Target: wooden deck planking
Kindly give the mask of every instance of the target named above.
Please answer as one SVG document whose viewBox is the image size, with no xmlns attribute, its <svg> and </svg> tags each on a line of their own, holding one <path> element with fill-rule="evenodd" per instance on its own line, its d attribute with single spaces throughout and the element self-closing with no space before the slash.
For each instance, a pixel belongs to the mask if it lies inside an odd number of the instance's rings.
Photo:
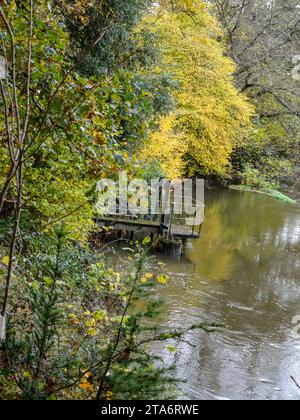
<svg viewBox="0 0 300 420">
<path fill-rule="evenodd" d="M 105 216 L 94 220 L 101 227 L 109 226 L 115 230 L 119 231 L 136 232 L 143 232 L 149 234 L 162 234 L 168 231 L 167 227 L 158 222 L 134 219 L 124 218 L 116 218 L 112 216 Z M 197 239 L 200 237 L 199 233 L 193 231 L 188 229 L 184 226 L 177 225 L 173 225 L 171 229 L 171 234 L 173 237 L 185 240 L 190 239 Z"/>
</svg>

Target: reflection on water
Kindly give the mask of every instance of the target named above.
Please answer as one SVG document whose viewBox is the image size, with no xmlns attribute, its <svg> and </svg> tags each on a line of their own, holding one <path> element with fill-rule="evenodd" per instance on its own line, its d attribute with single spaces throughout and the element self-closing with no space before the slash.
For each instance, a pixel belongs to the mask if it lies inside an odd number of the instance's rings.
<svg viewBox="0 0 300 420">
<path fill-rule="evenodd" d="M 162 291 L 165 302 L 162 318 L 164 325 L 184 327 L 204 320 L 221 322 L 227 325 L 224 331 L 210 335 L 201 332 L 191 333 L 186 342 L 179 345 L 176 355 L 169 353 L 164 347 L 156 348 L 168 363 L 176 360 L 178 376 L 186 381 L 182 388 L 183 396 L 188 399 L 300 399 L 300 393 L 290 378 L 292 374 L 300 383 L 300 343 L 293 336 L 291 319 L 296 315 L 300 315 L 300 214 L 299 207 L 286 204 L 262 195 L 226 191 L 206 194 L 206 218 L 201 239 L 193 244 L 193 248 L 188 250 L 185 259 L 179 262 L 163 259 L 171 279 L 168 286 Z"/>
</svg>

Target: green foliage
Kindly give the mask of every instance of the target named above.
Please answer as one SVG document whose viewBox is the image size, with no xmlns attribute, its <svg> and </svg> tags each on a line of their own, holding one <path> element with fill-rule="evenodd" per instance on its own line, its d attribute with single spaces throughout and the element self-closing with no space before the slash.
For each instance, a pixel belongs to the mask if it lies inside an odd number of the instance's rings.
<svg viewBox="0 0 300 420">
<path fill-rule="evenodd" d="M 152 41 L 152 34 L 145 31 L 136 38 L 134 30 L 146 9 L 152 2 L 148 0 L 115 0 L 93 1 L 79 1 L 74 6 L 74 1 L 70 0 L 64 0 L 58 3 L 66 18 L 67 27 L 71 37 L 71 49 L 76 60 L 80 54 L 85 54 L 85 59 L 81 66 L 81 70 L 86 74 L 93 75 L 98 75 L 115 72 L 118 68 L 129 68 L 135 67 L 140 63 L 147 61 L 151 55 L 156 53 L 151 47 Z M 100 37 L 102 38 L 100 43 L 91 51 L 91 45 Z"/>
<path fill-rule="evenodd" d="M 70 241 L 62 225 L 52 237 L 39 235 L 35 239 L 31 239 L 26 254 L 19 259 L 12 292 L 10 314 L 8 318 L 7 340 L 5 344 L 5 357 L 0 366 L 0 390 L 2 399 L 116 399 L 171 398 L 178 382 L 170 368 L 159 367 L 159 358 L 149 352 L 149 346 L 152 341 L 165 341 L 176 337 L 180 339 L 188 330 L 163 331 L 159 325 L 152 320 L 159 314 L 159 303 L 154 300 L 150 292 L 158 281 L 164 283 L 165 276 L 161 276 L 157 282 L 150 273 L 144 274 L 145 251 L 142 246 L 136 255 L 133 265 L 128 267 L 127 274 L 122 275 L 109 268 L 101 255 L 87 251 Z M 200 325 L 191 327 L 210 331 L 210 326 Z"/>
<path fill-rule="evenodd" d="M 91 226 L 92 211 L 92 202 L 85 196 L 99 179 L 107 177 L 116 177 L 120 169 L 134 170 L 131 157 L 145 139 L 155 112 L 153 104 L 157 97 L 158 103 L 154 106 L 161 112 L 163 99 L 158 99 L 163 90 L 157 81 L 157 95 L 150 96 L 139 76 L 124 70 L 116 71 L 113 76 L 90 77 L 79 75 L 68 55 L 69 37 L 62 14 L 55 15 L 42 2 L 38 2 L 35 7 L 32 64 L 31 97 L 31 110 L 29 130 L 29 141 L 24 160 L 24 208 L 31 213 L 32 228 L 37 230 L 41 225 L 43 229 L 53 228 L 56 220 L 65 218 L 75 239 L 86 239 Z M 26 107 L 26 94 L 24 88 L 26 69 L 28 10 L 12 3 L 9 12 L 11 24 L 15 29 L 18 46 L 16 51 L 17 71 L 17 92 L 21 115 L 24 115 Z M 0 191 L 5 184 L 9 168 L 9 155 L 5 137 L 1 136 L 0 146 Z M 8 201 L 13 201 L 16 190 L 16 184 L 13 180 L 8 193 Z M 5 124 L 4 115 L 0 114 L 0 131 L 5 133 Z M 7 88 L 10 97 L 13 89 L 9 79 Z M 7 49 L 10 41 L 7 35 L 4 39 Z"/>
<path fill-rule="evenodd" d="M 145 273 L 143 267 L 150 238 L 146 238 L 136 252 L 133 263 L 124 268 L 124 273 L 118 273 L 107 264 L 102 255 L 89 249 L 88 240 L 94 229 L 94 193 L 96 182 L 103 178 L 117 179 L 120 170 L 141 174 L 148 180 L 165 176 L 224 174 L 232 167 L 244 185 L 239 188 L 260 191 L 284 200 L 290 200 L 273 189 L 290 177 L 297 157 L 298 133 L 285 128 L 285 122 L 292 122 L 290 115 L 282 121 L 261 115 L 255 121 L 257 130 L 249 131 L 253 108 L 234 85 L 235 64 L 226 55 L 224 34 L 204 1 L 189 0 L 162 1 L 134 0 L 86 0 L 34 1 L 33 36 L 28 39 L 30 16 L 29 2 L 11 0 L 0 4 L 9 25 L 0 19 L 1 53 L 6 55 L 9 76 L 1 85 L 0 144 L 0 197 L 5 197 L 0 223 L 0 284 L 4 284 L 9 272 L 12 281 L 8 283 L 9 296 L 7 338 L 1 349 L 0 366 L 0 398 L 6 399 L 142 399 L 171 397 L 178 381 L 149 349 L 152 341 L 167 341 L 169 351 L 174 352 L 173 340 L 182 338 L 187 331 L 198 329 L 210 332 L 219 325 L 196 325 L 187 330 L 166 331 L 155 323 L 160 308 L 150 292 L 156 287 L 162 287 L 170 280 L 163 274 Z M 264 91 L 264 98 L 258 101 L 261 108 L 283 111 Z M 25 138 L 19 136 L 18 113 Z M 26 87 L 29 66 L 32 71 L 27 93 Z M 28 62 L 28 50 L 32 43 L 32 56 Z M 25 130 L 29 102 L 28 130 Z M 20 221 L 15 207 L 21 207 Z M 1 302 L 6 289 L 0 288 Z"/>
<path fill-rule="evenodd" d="M 153 160 L 146 164 L 146 165 L 143 172 L 144 179 L 148 181 L 149 182 L 154 179 L 166 178 L 166 175 L 161 166 L 160 160 L 154 159 Z"/>
<path fill-rule="evenodd" d="M 260 189 L 271 188 L 272 186 L 265 176 L 257 169 L 253 167 L 250 165 L 246 165 L 242 174 L 243 180 L 243 184 L 247 185 L 248 186 Z"/>
<path fill-rule="evenodd" d="M 130 157 L 146 139 L 148 129 L 155 124 L 155 115 L 168 107 L 171 81 L 167 75 L 142 76 L 142 65 L 133 73 L 119 66 L 109 76 L 103 71 L 84 71 L 84 60 L 74 65 L 75 58 L 69 56 L 69 51 L 76 49 L 66 14 L 70 14 L 84 30 L 91 21 L 104 17 L 96 10 L 98 16 L 87 16 L 80 8 L 88 5 L 84 0 L 76 3 L 74 9 L 52 8 L 52 3 L 35 2 L 32 45 L 30 92 L 31 110 L 23 162 L 22 209 L 15 251 L 13 281 L 14 287 L 10 288 L 10 304 L 8 314 L 7 339 L 2 350 L 0 383 L 1 399 L 87 399 L 125 398 L 129 389 L 132 398 L 161 395 L 176 381 L 168 375 L 168 369 L 155 367 L 156 358 L 150 355 L 141 338 L 143 331 L 142 321 L 153 317 L 156 312 L 153 302 L 142 312 L 131 307 L 137 298 L 141 299 L 147 285 L 141 282 L 143 256 L 138 255 L 135 266 L 123 278 L 105 265 L 101 256 L 91 254 L 87 249 L 86 242 L 92 230 L 93 202 L 92 191 L 96 181 L 105 177 L 117 177 L 120 168 L 135 172 Z M 27 42 L 29 11 L 22 3 L 11 2 L 5 10 L 16 37 L 16 86 L 13 80 L 12 56 L 8 57 L 10 75 L 4 88 L 9 102 L 16 92 L 21 118 L 26 114 L 27 96 L 24 87 L 27 75 Z M 1 238 L 4 246 L 1 250 L 1 284 L 5 277 L 9 261 L 8 248 L 13 230 L 14 203 L 18 186 L 16 176 L 10 182 L 2 214 L 5 218 Z M 108 67 L 115 65 L 114 57 L 107 54 L 113 44 L 123 50 L 119 42 L 130 3 L 110 3 L 112 12 L 122 6 L 122 12 L 113 17 L 115 40 L 98 46 L 95 56 L 99 59 L 105 47 Z M 3 134 L 1 138 L 0 191 L 4 191 L 10 168 L 9 139 Z M 10 36 L 4 31 L 3 46 L 10 52 Z M 1 134 L 5 132 L 6 121 L 2 113 L 0 118 Z M 143 44 L 145 38 L 140 31 L 137 36 Z M 140 8 L 141 2 L 132 2 L 132 6 Z M 89 34 L 85 34 L 86 45 L 90 43 Z M 124 386 L 125 376 L 132 387 Z M 133 22 L 128 22 L 127 31 L 132 28 Z M 13 122 L 14 115 L 10 114 L 8 120 Z M 64 228 L 58 228 L 63 221 Z M 1 302 L 4 296 L 1 288 Z"/>
<path fill-rule="evenodd" d="M 274 189 L 268 188 L 269 187 L 264 187 L 257 189 L 253 189 L 255 188 L 245 185 L 233 185 L 229 187 L 229 188 L 233 190 L 244 192 L 250 192 L 259 193 L 267 195 L 284 202 L 291 204 L 296 204 L 296 200 L 295 200 L 280 192 Z"/>
<path fill-rule="evenodd" d="M 291 0 L 270 2 L 266 1 L 247 1 L 239 2 L 235 0 L 220 1 L 216 0 L 210 0 L 216 7 L 212 9 L 216 12 L 227 33 L 229 53 L 237 65 L 237 70 L 235 76 L 236 86 L 246 94 L 255 108 L 257 116 L 254 121 L 255 131 L 248 139 L 244 147 L 236 149 L 232 156 L 234 171 L 243 172 L 245 165 L 249 164 L 261 172 L 262 176 L 272 183 L 285 184 L 289 178 L 293 181 L 299 159 L 300 122 L 299 115 L 299 82 L 296 78 L 292 77 L 294 57 L 298 54 L 299 34 L 299 6 L 297 0 Z"/>
<path fill-rule="evenodd" d="M 240 176 L 246 184 L 254 186 L 256 182 L 254 178 L 256 178 L 259 184 L 263 183 L 263 188 L 265 186 L 279 188 L 281 184 L 287 183 L 296 175 L 297 154 L 295 148 L 294 139 L 288 139 L 282 125 L 270 122 L 267 126 L 262 125 L 253 132 L 253 136 L 249 137 L 246 143 L 241 147 L 235 149 L 231 157 L 233 170 L 233 174 Z M 250 175 L 254 171 L 256 177 Z"/>
</svg>

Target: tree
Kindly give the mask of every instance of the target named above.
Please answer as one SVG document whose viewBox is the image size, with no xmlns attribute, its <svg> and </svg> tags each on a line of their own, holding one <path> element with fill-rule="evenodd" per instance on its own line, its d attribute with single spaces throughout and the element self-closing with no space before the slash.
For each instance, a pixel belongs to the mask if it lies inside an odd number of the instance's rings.
<svg viewBox="0 0 300 420">
<path fill-rule="evenodd" d="M 2 44 L 0 48 L 8 67 L 8 78 L 1 82 L 1 105 L 3 112 L 0 116 L 0 214 L 7 217 L 9 227 L 10 216 L 14 219 L 11 233 L 8 270 L 1 316 L 5 316 L 16 251 L 21 253 L 21 248 L 17 247 L 22 237 L 21 230 L 25 225 L 27 231 L 31 234 L 39 230 L 53 230 L 56 223 L 64 220 L 74 239 L 86 241 L 93 223 L 92 197 L 89 193 L 100 178 L 118 175 L 120 168 L 129 168 L 128 151 L 145 135 L 148 111 L 148 96 L 137 86 L 133 75 L 124 73 L 110 77 L 86 77 L 78 73 L 78 68 L 85 60 L 85 55 L 76 62 L 68 57 L 69 39 L 64 18 L 53 2 L 31 1 L 24 2 L 11 2 L 7 5 L 0 6 Z M 98 35 L 88 48 L 96 48 L 103 38 Z"/>
<path fill-rule="evenodd" d="M 80 57 L 82 53 L 86 54 L 85 60 L 80 67 L 83 72 L 90 75 L 110 74 L 119 69 L 136 67 L 138 62 L 143 62 L 149 58 L 151 47 L 150 43 L 144 46 L 137 42 L 135 35 L 135 28 L 147 8 L 153 2 L 149 0 L 113 0 L 95 1 L 78 0 L 75 4 L 73 0 L 56 0 L 58 5 L 65 17 L 68 30 L 70 34 L 71 44 L 71 52 L 75 61 Z M 92 50 L 88 49 L 97 37 L 101 37 L 102 41 Z M 145 32 L 144 36 L 150 35 Z"/>
<path fill-rule="evenodd" d="M 120 169 L 135 171 L 129 157 L 146 137 L 158 113 L 163 115 L 169 107 L 170 82 L 167 73 L 147 73 L 137 53 L 134 60 L 137 64 L 134 70 L 130 70 L 130 63 L 120 69 L 105 51 L 109 72 L 92 70 L 87 60 L 99 54 L 108 29 L 102 27 L 93 40 L 87 33 L 84 45 L 73 43 L 70 19 L 76 21 L 77 29 L 84 32 L 91 22 L 90 9 L 107 4 L 113 12 L 111 20 L 115 26 L 127 24 L 126 31 L 133 27 L 132 17 L 126 17 L 127 6 L 138 7 L 138 2 L 97 2 L 82 0 L 74 1 L 11 0 L 0 4 L 1 55 L 5 57 L 9 75 L 1 82 L 0 147 L 0 280 L 4 285 L 0 290 L 1 305 L 0 322 L 0 398 L 17 399 L 93 398 L 98 400 L 125 397 L 140 398 L 170 395 L 170 387 L 178 381 L 170 376 L 170 368 L 156 367 L 157 357 L 148 352 L 147 343 L 182 338 L 187 331 L 198 329 L 211 332 L 209 324 L 195 325 L 186 330 L 162 331 L 156 323 L 151 327 L 148 322 L 157 314 L 157 306 L 146 291 L 152 291 L 156 282 L 152 273 L 142 273 L 148 241 L 136 247 L 135 262 L 125 269 L 125 277 L 106 267 L 102 256 L 88 249 L 89 234 L 93 233 L 94 197 L 96 183 L 100 178 L 117 177 Z M 144 45 L 143 31 L 137 30 L 134 36 Z M 147 298 L 149 304 L 140 312 L 141 297 Z M 157 283 L 166 284 L 167 276 L 157 276 Z M 118 58 L 122 52 L 118 45 L 112 44 Z M 103 11 L 95 9 L 101 22 Z"/>
<path fill-rule="evenodd" d="M 238 149 L 233 158 L 238 167 L 243 168 L 245 164 L 253 165 L 266 173 L 267 177 L 283 178 L 286 171 L 282 171 L 282 163 L 286 166 L 291 162 L 297 162 L 299 158 L 299 136 L 300 132 L 299 105 L 299 83 L 292 77 L 293 59 L 299 52 L 299 33 L 300 11 L 298 1 L 294 0 L 282 1 L 259 1 L 213 0 L 216 12 L 226 31 L 230 54 L 237 65 L 235 77 L 237 87 L 249 97 L 255 106 L 258 117 L 256 121 L 257 134 L 245 148 Z"/>
<path fill-rule="evenodd" d="M 233 61 L 224 55 L 224 45 L 221 41 L 222 37 L 222 32 L 216 21 L 210 14 L 204 3 L 199 1 L 178 1 L 170 5 L 163 2 L 158 10 L 147 18 L 147 22 L 153 25 L 155 32 L 160 39 L 163 58 L 162 69 L 173 74 L 179 83 L 179 90 L 174 94 L 178 105 L 173 122 L 173 130 L 176 137 L 181 139 L 182 147 L 178 148 L 177 152 L 185 162 L 183 173 L 191 175 L 198 173 L 205 175 L 214 174 L 225 174 L 228 169 L 231 154 L 236 144 L 241 144 L 251 124 L 250 121 L 253 111 L 243 94 L 239 94 L 233 83 L 233 75 L 235 68 Z M 160 157 L 162 139 L 158 140 L 157 132 L 152 138 L 153 143 L 148 159 Z M 165 123 L 164 119 L 159 133 L 163 136 Z M 168 148 L 168 137 L 164 140 Z"/>
</svg>

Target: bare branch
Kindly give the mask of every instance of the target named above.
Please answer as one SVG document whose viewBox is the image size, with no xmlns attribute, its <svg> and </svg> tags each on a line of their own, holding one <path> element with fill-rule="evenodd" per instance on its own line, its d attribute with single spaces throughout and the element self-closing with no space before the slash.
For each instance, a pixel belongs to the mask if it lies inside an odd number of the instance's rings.
<svg viewBox="0 0 300 420">
<path fill-rule="evenodd" d="M 0 14 L 4 22 L 8 32 L 10 39 L 11 43 L 12 65 L 12 78 L 13 90 L 14 106 L 16 117 L 17 125 L 17 129 L 18 143 L 22 142 L 21 141 L 21 124 L 19 108 L 18 101 L 17 89 L 16 76 L 16 50 L 14 34 L 11 26 L 3 10 L 2 6 L 0 6 Z"/>
<path fill-rule="evenodd" d="M 4 112 L 5 123 L 7 140 L 8 148 L 12 164 L 16 163 L 15 162 L 14 153 L 14 148 L 13 141 L 10 128 L 9 117 L 9 113 L 7 95 L 4 88 L 2 80 L 0 80 L 0 85 L 1 95 L 3 100 Z"/>
<path fill-rule="evenodd" d="M 30 91 L 31 75 L 31 71 L 32 66 L 31 64 L 32 54 L 32 50 L 33 28 L 33 0 L 30 0 L 30 26 L 29 30 L 28 47 L 28 54 L 27 73 L 27 77 L 26 98 L 26 109 L 24 126 L 23 133 L 21 141 L 22 147 L 24 147 L 23 144 L 25 141 L 28 131 L 28 127 L 30 112 Z"/>
</svg>

